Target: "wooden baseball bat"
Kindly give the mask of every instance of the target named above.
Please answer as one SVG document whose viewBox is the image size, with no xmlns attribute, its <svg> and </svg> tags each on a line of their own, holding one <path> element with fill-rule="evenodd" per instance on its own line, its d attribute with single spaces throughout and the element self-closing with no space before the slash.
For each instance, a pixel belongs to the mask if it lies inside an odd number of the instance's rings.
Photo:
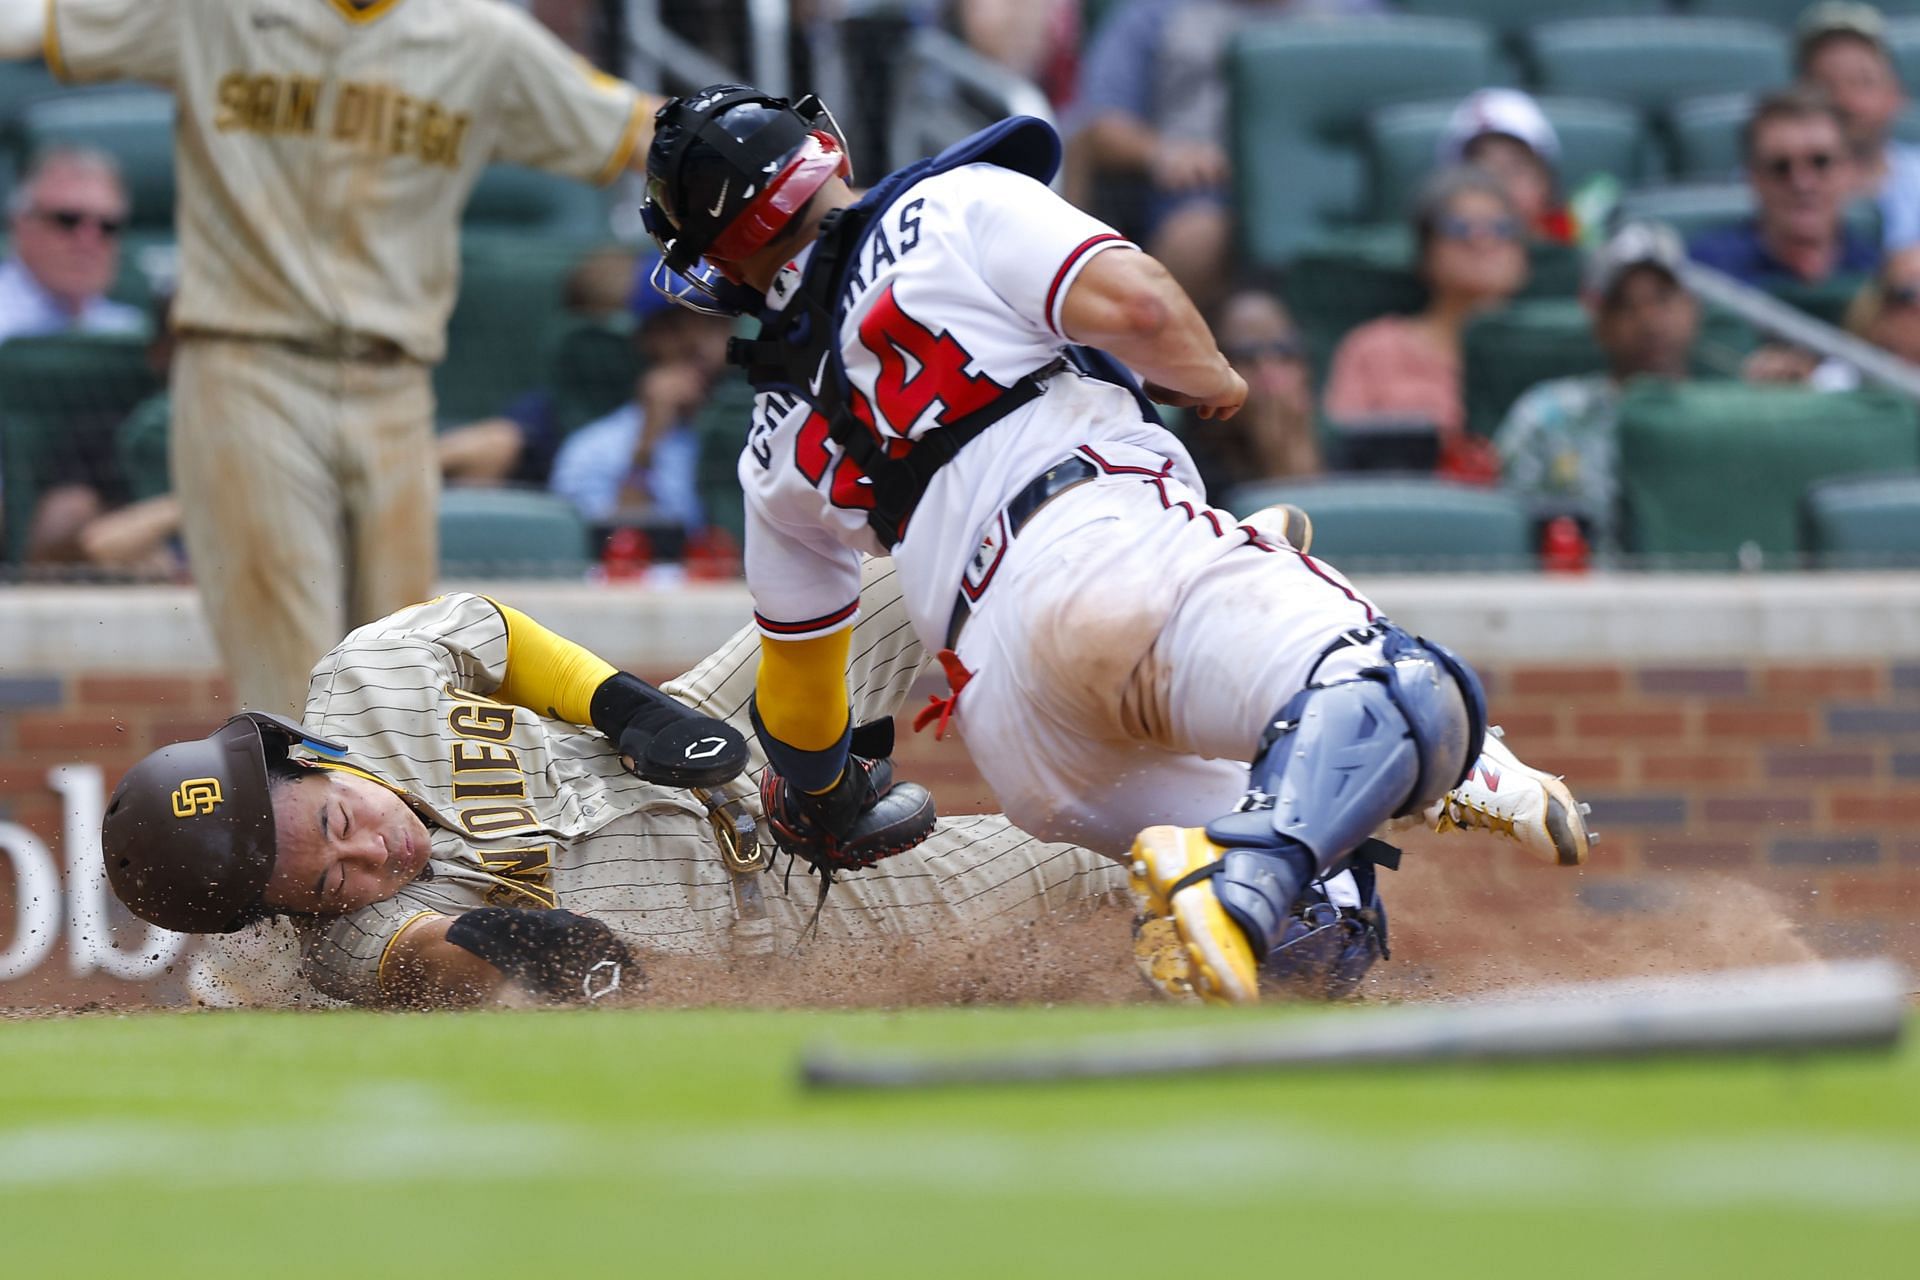
<svg viewBox="0 0 1920 1280">
<path fill-rule="evenodd" d="M 963 1054 L 825 1048 L 808 1053 L 801 1062 L 801 1082 L 814 1089 L 889 1089 L 1046 1082 L 1219 1072 L 1474 1062 L 1559 1061 L 1692 1054 L 1789 1054 L 1838 1049 L 1890 1049 L 1898 1043 L 1908 1014 L 1910 985 L 1905 971 L 1888 959 L 1733 971 L 1687 978 L 1602 982 L 1495 1000 L 1348 1010 L 1255 1028 L 1205 1028 L 1089 1038 L 1070 1044 Z"/>
</svg>

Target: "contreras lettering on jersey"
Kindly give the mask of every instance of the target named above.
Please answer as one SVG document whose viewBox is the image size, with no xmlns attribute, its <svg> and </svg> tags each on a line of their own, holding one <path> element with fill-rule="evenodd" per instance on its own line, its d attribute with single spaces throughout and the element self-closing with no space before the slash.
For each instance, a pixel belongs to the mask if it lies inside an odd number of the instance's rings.
<svg viewBox="0 0 1920 1280">
<path fill-rule="evenodd" d="M 378 154 L 411 158 L 423 164 L 459 169 L 461 148 L 471 121 L 470 114 L 454 112 L 435 100 L 414 97 L 386 84 L 346 81 L 331 85 L 311 76 L 229 72 L 218 82 L 214 125 L 221 132 L 245 131 L 269 135 L 314 137 L 320 134 L 324 118 L 327 138 Z"/>
</svg>

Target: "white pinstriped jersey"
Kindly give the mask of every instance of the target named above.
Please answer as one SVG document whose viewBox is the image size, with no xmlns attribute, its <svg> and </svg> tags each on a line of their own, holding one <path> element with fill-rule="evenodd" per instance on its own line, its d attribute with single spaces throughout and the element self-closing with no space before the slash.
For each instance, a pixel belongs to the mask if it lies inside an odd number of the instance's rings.
<svg viewBox="0 0 1920 1280">
<path fill-rule="evenodd" d="M 688 792 L 643 783 L 624 772 L 611 745 L 599 733 L 491 700 L 505 669 L 506 625 L 496 606 L 482 597 L 459 593 L 413 607 L 353 632 L 315 668 L 303 721 L 311 731 L 347 747 L 346 762 L 403 791 L 429 824 L 432 872 L 390 899 L 347 915 L 208 939 L 195 975 L 201 997 L 221 1003 L 312 1003 L 313 989 L 338 1000 L 373 1002 L 390 943 L 407 922 L 425 912 L 453 914 L 485 905 L 564 907 L 603 919 L 643 952 L 721 956 L 732 947 L 735 891 L 705 807 Z M 1117 892 L 1125 881 L 1120 867 L 1080 849 L 1037 841 L 996 815 L 944 819 L 927 844 L 844 879 L 829 898 L 818 929 L 827 940 L 973 935 L 1033 920 L 1071 902 Z M 891 561 L 874 561 L 865 578 L 868 611 L 855 633 L 848 678 L 856 716 L 863 720 L 894 713 L 904 702 L 926 656 L 905 618 Z M 766 761 L 748 727 L 746 706 L 755 683 L 759 639 L 749 627 L 665 690 L 746 730 L 753 754 L 748 772 L 722 791 L 759 818 L 757 783 Z M 798 945 L 815 903 L 812 879 L 796 875 L 788 897 L 777 875 L 762 875 L 772 945 L 789 952 Z M 291 930 L 300 939 L 302 981 L 275 948 Z"/>
<path fill-rule="evenodd" d="M 459 214 L 480 171 L 493 160 L 514 162 L 603 183 L 620 174 L 644 129 L 643 98 L 630 87 L 593 70 L 526 14 L 496 0 L 380 0 L 361 8 L 345 0 L 49 0 L 44 49 L 54 72 L 71 82 L 140 79 L 173 90 L 177 105 L 177 221 L 182 267 L 172 318 L 178 327 L 318 341 L 344 330 L 392 339 L 422 361 L 438 360 L 456 289 Z"/>
<path fill-rule="evenodd" d="M 854 393 L 850 405 L 884 442 L 915 440 L 987 404 L 1027 374 L 1048 365 L 1068 343 L 1060 325 L 1064 300 L 1083 267 L 1102 251 L 1134 246 L 1027 175 L 977 162 L 917 181 L 877 215 L 851 277 L 839 346 Z M 747 499 L 746 571 L 762 633 L 787 639 L 826 634 L 846 625 L 856 614 L 859 554 L 883 551 L 866 524 L 867 497 L 860 473 L 826 437 L 826 422 L 791 394 L 758 395 L 739 471 Z M 964 569 L 988 520 L 1025 484 L 1080 443 L 1134 443 L 1175 461 L 1183 477 L 1193 473 L 1185 448 L 1159 425 L 1145 423 L 1129 392 L 1067 372 L 1054 377 L 1041 398 L 1007 416 L 936 475 L 893 552 L 906 584 L 907 607 L 923 640 L 938 645 Z M 810 249 L 776 279 L 767 297 L 776 308 L 806 262 Z"/>
</svg>

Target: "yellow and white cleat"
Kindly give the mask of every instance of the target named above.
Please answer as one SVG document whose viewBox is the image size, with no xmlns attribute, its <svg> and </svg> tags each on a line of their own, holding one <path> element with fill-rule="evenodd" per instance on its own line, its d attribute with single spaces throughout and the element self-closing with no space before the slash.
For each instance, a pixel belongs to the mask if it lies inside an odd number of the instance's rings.
<svg viewBox="0 0 1920 1280">
<path fill-rule="evenodd" d="M 1497 727 L 1488 730 L 1481 755 L 1464 782 L 1424 812 L 1427 823 L 1436 831 L 1484 830 L 1513 839 L 1538 859 L 1563 866 L 1577 866 L 1586 862 L 1595 838 L 1586 823 L 1589 807 L 1577 801 L 1562 779 L 1526 765 L 1505 746 Z"/>
<path fill-rule="evenodd" d="M 1254 1004 L 1259 1000 L 1259 967 L 1245 934 L 1220 905 L 1211 879 L 1201 879 L 1172 893 L 1180 879 L 1221 859 L 1224 850 L 1207 838 L 1204 829 L 1157 826 L 1142 831 L 1132 846 L 1129 885 L 1141 918 L 1135 934 L 1136 962 L 1148 984 L 1176 999 L 1221 1004 Z"/>
</svg>

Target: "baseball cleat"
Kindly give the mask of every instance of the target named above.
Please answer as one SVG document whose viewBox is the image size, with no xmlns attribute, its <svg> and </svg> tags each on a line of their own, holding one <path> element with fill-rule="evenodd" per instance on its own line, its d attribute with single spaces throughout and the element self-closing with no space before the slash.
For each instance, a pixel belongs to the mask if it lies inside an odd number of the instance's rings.
<svg viewBox="0 0 1920 1280">
<path fill-rule="evenodd" d="M 1174 999 L 1221 1004 L 1256 1004 L 1259 997 L 1259 967 L 1247 937 L 1220 904 L 1211 879 L 1200 879 L 1172 893 L 1173 887 L 1186 875 L 1221 860 L 1225 849 L 1208 839 L 1203 829 L 1157 826 L 1142 831 L 1132 846 L 1129 884 L 1141 917 L 1135 936 L 1136 962 L 1148 983 Z"/>
<path fill-rule="evenodd" d="M 1253 513 L 1243 523 L 1264 535 L 1281 539 L 1303 554 L 1309 552 L 1313 536 L 1313 528 L 1310 516 L 1300 507 L 1287 503 L 1276 503 Z"/>
<path fill-rule="evenodd" d="M 1484 830 L 1511 838 L 1540 860 L 1563 866 L 1577 866 L 1586 863 L 1594 838 L 1586 824 L 1589 806 L 1578 802 L 1562 779 L 1524 764 L 1504 744 L 1497 727 L 1488 731 L 1481 755 L 1464 781 L 1424 813 L 1427 821 L 1435 831 Z"/>
</svg>

